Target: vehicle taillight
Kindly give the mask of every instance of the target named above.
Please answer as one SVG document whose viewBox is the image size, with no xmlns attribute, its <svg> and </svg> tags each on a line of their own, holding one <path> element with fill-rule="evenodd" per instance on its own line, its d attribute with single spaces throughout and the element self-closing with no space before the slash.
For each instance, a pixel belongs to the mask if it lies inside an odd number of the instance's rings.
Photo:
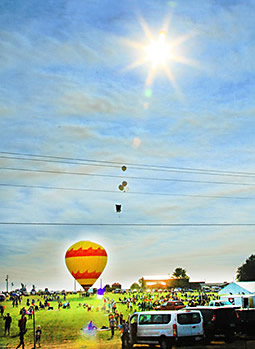
<svg viewBox="0 0 255 349">
<path fill-rule="evenodd" d="M 212 321 L 215 321 L 216 319 L 216 315 L 214 314 L 213 313 Z"/>
<path fill-rule="evenodd" d="M 236 311 L 236 315 L 237 319 L 239 319 L 239 315 Z"/>
<path fill-rule="evenodd" d="M 177 337 L 177 325 L 175 324 L 173 324 L 173 336 L 176 337 Z"/>
</svg>

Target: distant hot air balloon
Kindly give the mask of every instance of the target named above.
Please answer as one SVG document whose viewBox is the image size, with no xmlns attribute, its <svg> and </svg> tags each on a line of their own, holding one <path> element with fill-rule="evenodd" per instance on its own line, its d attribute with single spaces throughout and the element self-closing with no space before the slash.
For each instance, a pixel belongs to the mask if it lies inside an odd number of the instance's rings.
<svg viewBox="0 0 255 349">
<path fill-rule="evenodd" d="M 65 262 L 67 267 L 69 271 L 75 279 L 84 289 L 86 291 L 93 285 L 100 276 L 104 269 L 106 265 L 107 261 L 107 254 L 104 248 L 98 244 L 90 241 L 81 241 L 72 245 L 67 251 L 65 255 Z"/>
<path fill-rule="evenodd" d="M 115 205 L 116 209 L 116 212 L 119 213 L 121 212 L 121 204 L 117 204 Z"/>
</svg>

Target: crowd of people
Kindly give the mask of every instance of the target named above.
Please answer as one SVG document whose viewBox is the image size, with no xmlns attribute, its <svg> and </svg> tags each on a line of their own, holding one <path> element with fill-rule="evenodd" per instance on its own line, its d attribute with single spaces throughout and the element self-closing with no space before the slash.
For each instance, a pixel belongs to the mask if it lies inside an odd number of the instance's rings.
<svg viewBox="0 0 255 349">
<path fill-rule="evenodd" d="M 89 297 L 85 303 L 79 302 L 78 307 L 82 307 L 88 312 L 102 312 L 108 315 L 108 323 L 101 328 L 101 329 L 110 331 L 110 340 L 114 337 L 116 329 L 117 330 L 122 332 L 122 338 L 124 338 L 127 331 L 128 314 L 131 314 L 137 311 L 143 311 L 156 309 L 156 307 L 169 300 L 181 301 L 186 305 L 190 306 L 203 305 L 207 305 L 212 298 L 212 296 L 202 292 L 193 293 L 181 292 L 175 292 L 173 291 L 168 293 L 149 293 L 145 292 L 135 293 L 127 293 L 118 297 L 118 301 L 115 297 L 111 298 L 109 293 L 103 297 L 103 304 L 95 306 L 89 302 Z M 53 310 L 70 309 L 71 305 L 64 294 L 64 297 L 47 295 L 43 295 L 37 301 L 33 298 L 26 298 L 25 306 L 22 306 L 19 312 L 21 318 L 18 320 L 19 336 L 19 343 L 17 348 L 24 347 L 24 337 L 27 331 L 26 327 L 27 321 L 33 318 L 34 312 L 44 309 L 45 310 Z M 4 316 L 5 306 L 0 304 L 0 312 L 4 322 L 4 336 L 10 336 L 11 326 L 13 322 L 9 312 Z M 13 307 L 17 307 L 17 304 L 21 306 L 22 296 L 15 296 L 10 299 Z M 40 342 L 42 330 L 40 326 L 37 326 L 36 331 L 36 342 L 40 347 Z M 88 325 L 87 329 L 88 331 L 97 330 L 97 326 L 91 320 Z M 124 318 L 124 314 L 126 315 L 126 319 Z M 218 298 L 214 296 L 213 299 Z"/>
</svg>

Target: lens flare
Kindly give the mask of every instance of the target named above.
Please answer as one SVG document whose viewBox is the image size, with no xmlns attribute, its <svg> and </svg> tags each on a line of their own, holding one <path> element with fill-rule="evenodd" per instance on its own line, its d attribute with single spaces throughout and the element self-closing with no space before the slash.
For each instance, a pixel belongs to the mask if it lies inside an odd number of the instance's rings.
<svg viewBox="0 0 255 349">
<path fill-rule="evenodd" d="M 174 63 L 179 63 L 194 66 L 197 68 L 201 69 L 201 64 L 184 56 L 181 52 L 181 45 L 192 37 L 196 33 L 187 33 L 181 36 L 174 38 L 173 36 L 170 41 L 168 37 L 169 27 L 169 18 L 165 21 L 162 27 L 163 28 L 156 36 L 152 34 L 149 27 L 143 18 L 140 18 L 140 24 L 146 37 L 146 43 L 142 43 L 125 39 L 124 42 L 136 50 L 141 52 L 141 55 L 124 70 L 130 70 L 142 65 L 148 65 L 149 69 L 145 83 L 146 88 L 145 93 L 145 97 L 151 97 L 150 90 L 150 86 L 152 85 L 158 71 L 162 71 L 168 79 L 169 79 L 177 94 L 182 100 L 182 95 L 179 90 L 177 85 L 173 71 L 173 67 Z M 174 1 L 170 1 L 168 5 L 175 6 L 177 5 Z"/>
</svg>

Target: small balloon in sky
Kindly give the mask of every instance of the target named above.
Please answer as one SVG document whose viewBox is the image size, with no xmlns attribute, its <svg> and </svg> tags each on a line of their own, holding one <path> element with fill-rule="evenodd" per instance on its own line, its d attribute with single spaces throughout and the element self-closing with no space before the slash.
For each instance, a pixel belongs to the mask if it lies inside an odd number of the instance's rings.
<svg viewBox="0 0 255 349">
<path fill-rule="evenodd" d="M 124 190 L 124 188 L 123 184 L 120 184 L 119 186 L 119 190 L 122 191 Z"/>
<path fill-rule="evenodd" d="M 98 244 L 90 241 L 79 241 L 71 246 L 67 251 L 65 255 L 65 262 L 68 269 L 74 278 L 84 289 L 86 291 L 93 285 L 100 276 L 104 269 L 106 265 L 107 261 L 107 254 L 104 248 Z"/>
<path fill-rule="evenodd" d="M 123 170 L 121 171 L 126 171 L 127 168 L 124 164 L 121 169 Z"/>
<path fill-rule="evenodd" d="M 121 212 L 121 204 L 117 204 L 115 205 L 116 209 L 116 212 L 119 213 Z"/>
<path fill-rule="evenodd" d="M 123 181 L 122 184 L 123 187 L 126 187 L 127 186 L 127 182 L 125 181 Z"/>
</svg>

